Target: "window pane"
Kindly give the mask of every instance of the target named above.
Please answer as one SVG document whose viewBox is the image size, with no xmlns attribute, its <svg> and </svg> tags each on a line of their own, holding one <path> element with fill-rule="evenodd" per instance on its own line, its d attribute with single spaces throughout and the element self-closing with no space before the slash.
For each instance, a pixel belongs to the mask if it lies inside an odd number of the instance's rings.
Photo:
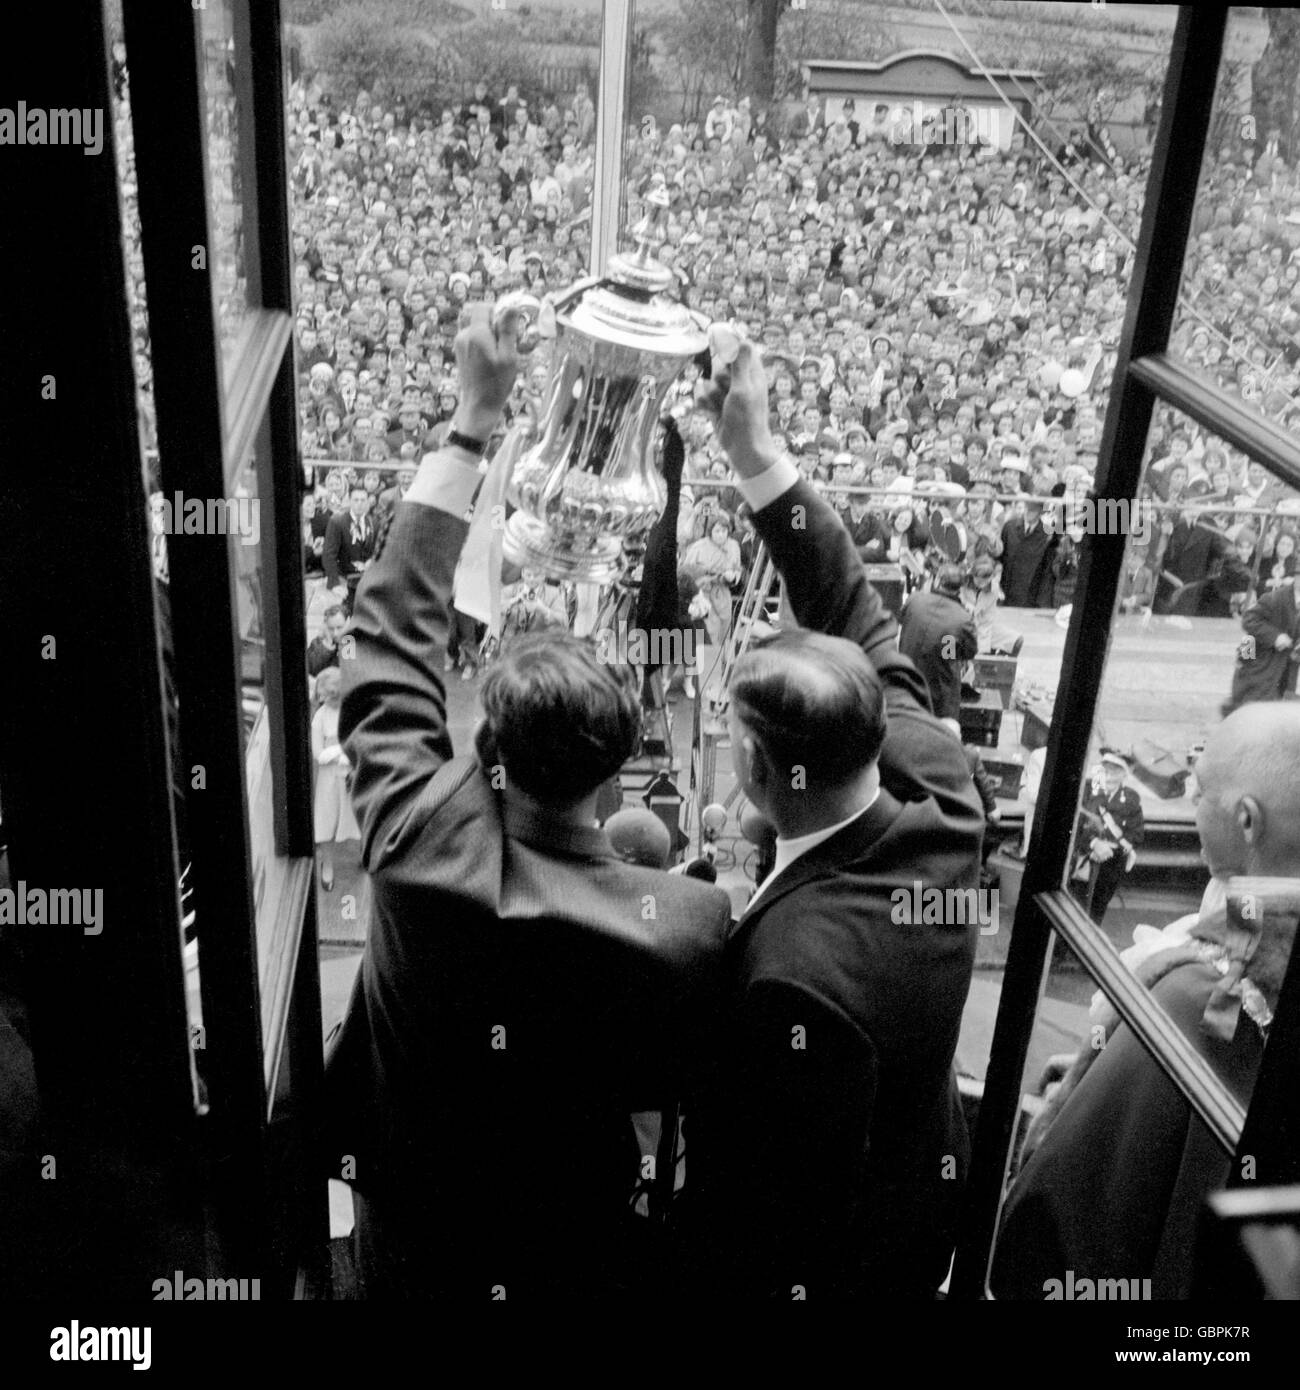
<svg viewBox="0 0 1300 1390">
<path fill-rule="evenodd" d="M 1215 105 L 1198 183 L 1196 204 L 1172 338 L 1172 349 L 1199 372 L 1272 419 L 1293 427 L 1300 420 L 1300 263 L 1294 256 L 1300 244 L 1294 165 L 1297 149 L 1289 96 L 1300 74 L 1294 40 L 1295 12 L 1234 6 L 1217 78 Z"/>
<path fill-rule="evenodd" d="M 289 131 L 300 376 L 304 458 L 358 462 L 417 454 L 454 411 L 456 391 L 453 343 L 461 303 L 493 298 L 512 289 L 565 288 L 587 269 L 600 21 L 596 11 L 568 16 L 559 46 L 551 13 L 535 16 L 509 5 L 469 21 L 436 18 L 420 36 L 393 29 L 385 16 L 329 16 L 315 29 L 311 51 L 315 63 L 290 88 Z M 411 422 L 400 420 L 404 395 L 416 408 Z"/>
<path fill-rule="evenodd" d="M 588 270 L 601 26 L 600 10 L 532 13 L 510 1 L 468 19 L 464 11 L 426 16 L 418 33 L 393 26 L 388 15 L 326 14 L 291 58 L 288 124 L 299 377 L 300 451 L 314 495 L 303 514 L 310 672 L 317 683 L 312 726 L 322 754 L 330 748 L 334 720 L 318 675 L 330 666 L 328 610 L 348 595 L 347 575 L 325 575 L 325 535 L 333 516 L 345 525 L 353 483 L 365 489 L 367 526 L 382 526 L 388 490 L 409 485 L 409 469 L 444 436 L 458 399 L 453 344 L 461 304 L 519 290 L 565 289 Z M 369 918 L 369 895 L 346 794 L 346 769 L 316 763 L 319 933 L 326 953 L 326 1022 L 341 1011 Z M 475 718 L 477 634 L 467 622 L 448 674 L 448 716 L 456 748 L 467 748 Z M 547 352 L 542 348 L 521 380 L 507 413 L 527 410 L 547 378 Z"/>
<path fill-rule="evenodd" d="M 851 496 L 866 558 L 906 594 L 930 581 L 941 562 L 999 567 L 978 592 L 983 655 L 1002 659 L 971 672 L 969 684 L 1039 699 L 1057 685 L 1065 632 L 1055 615 L 1071 601 L 1075 569 L 1055 562 L 1058 546 L 1022 532 L 1023 497 L 1090 485 L 1109 393 L 1175 13 L 1127 10 L 1124 31 L 1091 6 L 1026 17 L 1024 7 L 982 5 L 980 18 L 906 14 L 851 0 L 833 0 L 780 13 L 770 101 L 756 87 L 742 4 L 729 27 L 702 7 L 636 11 L 626 134 L 625 233 L 637 224 L 656 185 L 669 193 L 667 245 L 658 253 L 680 273 L 683 299 L 711 320 L 738 320 L 762 343 L 771 369 L 774 429 L 802 466 L 847 508 Z M 719 458 L 708 421 L 688 413 L 688 479 L 697 493 L 726 485 L 710 476 Z M 862 73 L 817 58 L 881 62 L 916 48 L 942 49 L 953 61 L 911 57 Z M 1014 752 L 1018 741 L 1008 717 L 993 741 Z M 993 713 L 971 711 L 969 734 Z M 1033 125 L 1035 142 L 1009 108 Z"/>
<path fill-rule="evenodd" d="M 210 229 L 214 241 L 209 251 L 216 321 L 222 349 L 223 368 L 228 370 L 236 351 L 242 328 L 254 301 L 249 284 L 250 269 L 246 253 L 243 217 L 246 191 L 243 185 L 243 170 L 251 153 L 242 146 L 252 135 L 241 130 L 235 84 L 236 65 L 244 56 L 236 51 L 234 32 L 235 0 L 219 0 L 196 13 L 201 28 L 207 132 L 207 169 Z"/>
<path fill-rule="evenodd" d="M 1066 886 L 1139 979 L 1153 987 L 1162 979 L 1172 953 L 1218 970 L 1230 928 L 1224 899 L 1233 876 L 1279 873 L 1279 861 L 1241 821 L 1242 798 L 1254 799 L 1274 826 L 1300 792 L 1289 758 L 1300 768 L 1300 721 L 1294 705 L 1300 627 L 1296 557 L 1300 499 L 1270 478 L 1267 472 L 1170 407 L 1160 406 L 1152 422 L 1137 508 L 1062 510 L 1066 542 L 1087 547 L 1089 531 L 1119 529 L 1128 535 L 1117 611 L 1107 634 L 1095 636 L 1109 645 Z M 1290 941 L 1259 956 L 1261 999 L 1273 998 Z M 1235 1058 L 1210 1051 L 1206 1054 L 1229 1083 Z M 1047 702 L 1023 716 L 1036 729 L 1051 715 Z"/>
</svg>

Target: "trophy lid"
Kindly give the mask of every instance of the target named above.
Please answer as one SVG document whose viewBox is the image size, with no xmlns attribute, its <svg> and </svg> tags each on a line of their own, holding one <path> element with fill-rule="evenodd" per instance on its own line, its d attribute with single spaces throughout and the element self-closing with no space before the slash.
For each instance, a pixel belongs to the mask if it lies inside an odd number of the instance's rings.
<svg viewBox="0 0 1300 1390">
<path fill-rule="evenodd" d="M 563 318 L 579 333 L 640 351 L 675 357 L 693 357 L 708 346 L 703 319 L 667 294 L 677 282 L 673 273 L 650 253 L 653 242 L 663 240 L 669 201 L 666 189 L 657 186 L 645 197 L 651 210 L 633 232 L 638 242 L 637 250 L 611 256 L 606 275 L 597 286 L 590 288 Z"/>
</svg>

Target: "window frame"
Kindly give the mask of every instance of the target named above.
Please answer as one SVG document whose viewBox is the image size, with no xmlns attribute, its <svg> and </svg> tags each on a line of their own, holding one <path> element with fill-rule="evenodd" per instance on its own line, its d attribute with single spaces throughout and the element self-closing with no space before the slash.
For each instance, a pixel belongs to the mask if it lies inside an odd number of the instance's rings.
<svg viewBox="0 0 1300 1390">
<path fill-rule="evenodd" d="M 1083 547 L 1077 593 L 1067 634 L 1039 801 L 1007 960 L 951 1281 L 951 1297 L 968 1301 L 988 1296 L 987 1280 L 1020 1108 L 1021 1084 L 1031 1036 L 1050 965 L 1053 931 L 1060 933 L 1127 1024 L 1229 1154 L 1253 1156 L 1255 1174 L 1262 1182 L 1296 1182 L 1300 1169 L 1300 951 L 1292 951 L 1262 1067 L 1246 1112 L 1148 994 L 1122 966 L 1106 938 L 1064 889 L 1086 763 L 1108 656 L 1108 642 L 1095 640 L 1111 628 L 1126 545 L 1124 535 L 1096 535 Z M 1184 5 L 1178 11 L 1120 345 L 1100 449 L 1096 498 L 1136 499 L 1151 420 L 1157 402 L 1172 404 L 1300 490 L 1300 449 L 1284 431 L 1168 354 L 1196 196 L 1183 171 L 1202 166 L 1230 7 Z M 1231 1183 L 1241 1182 L 1242 1164 L 1233 1164 Z"/>
</svg>

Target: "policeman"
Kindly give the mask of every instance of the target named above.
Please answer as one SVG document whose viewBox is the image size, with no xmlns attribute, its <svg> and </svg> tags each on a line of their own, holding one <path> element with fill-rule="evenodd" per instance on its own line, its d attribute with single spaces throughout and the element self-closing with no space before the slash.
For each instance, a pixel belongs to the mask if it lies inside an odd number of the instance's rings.
<svg viewBox="0 0 1300 1390">
<path fill-rule="evenodd" d="M 1076 832 L 1076 842 L 1082 853 L 1074 876 L 1093 920 L 1100 924 L 1122 877 L 1132 872 L 1144 834 L 1144 818 L 1139 794 L 1125 784 L 1130 761 L 1115 749 L 1106 748 L 1101 751 L 1100 777 L 1094 780 L 1084 800 Z"/>
</svg>

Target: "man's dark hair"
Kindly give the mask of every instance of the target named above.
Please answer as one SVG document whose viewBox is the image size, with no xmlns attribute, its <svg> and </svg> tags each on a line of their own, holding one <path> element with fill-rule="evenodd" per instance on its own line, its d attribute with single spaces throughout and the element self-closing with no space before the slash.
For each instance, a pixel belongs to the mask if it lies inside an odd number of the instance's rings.
<svg viewBox="0 0 1300 1390">
<path fill-rule="evenodd" d="M 336 615 L 341 615 L 346 617 L 346 610 L 342 604 L 333 604 L 325 609 L 322 616 L 325 621 Z"/>
<path fill-rule="evenodd" d="M 956 564 L 943 564 L 938 569 L 935 580 L 935 590 L 943 594 L 954 595 L 960 592 L 963 581 L 962 569 Z"/>
<path fill-rule="evenodd" d="M 887 730 L 883 685 L 868 657 L 857 645 L 845 639 L 801 630 L 781 633 L 752 647 L 736 664 L 729 691 L 735 713 L 758 739 L 768 760 L 778 768 L 803 767 L 810 784 L 835 786 L 848 782 L 878 757 Z"/>
<path fill-rule="evenodd" d="M 501 764 L 509 781 L 542 802 L 565 805 L 584 797 L 617 772 L 635 748 L 641 729 L 640 702 L 631 668 L 603 663 L 594 645 L 565 631 L 525 635 L 510 643 L 486 674 L 481 695 L 485 719 L 476 736 L 476 752 L 485 768 Z"/>
</svg>

